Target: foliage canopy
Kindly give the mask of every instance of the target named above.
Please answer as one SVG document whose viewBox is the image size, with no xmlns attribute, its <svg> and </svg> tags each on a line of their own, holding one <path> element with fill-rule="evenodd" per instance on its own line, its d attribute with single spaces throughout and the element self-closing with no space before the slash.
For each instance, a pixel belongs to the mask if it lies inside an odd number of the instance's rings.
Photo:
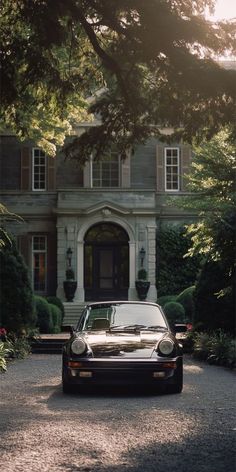
<svg viewBox="0 0 236 472">
<path fill-rule="evenodd" d="M 211 136 L 223 125 L 231 125 L 235 133 L 235 119 L 236 71 L 224 69 L 213 59 L 226 52 L 234 54 L 236 50 L 235 22 L 221 22 L 213 24 L 206 20 L 203 15 L 206 7 L 213 9 L 215 0 L 67 0 L 29 0 L 1 0 L 2 11 L 0 22 L 2 80 L 0 117 L 4 126 L 11 127 L 22 139 L 29 136 L 49 153 L 55 154 L 55 145 L 64 143 L 65 134 L 72 133 L 73 124 L 89 119 L 90 112 L 101 119 L 100 125 L 91 128 L 81 136 L 74 139 L 66 149 L 67 155 L 77 158 L 83 163 L 93 152 L 98 159 L 113 142 L 117 144 L 122 154 L 137 142 L 144 140 L 151 134 L 160 135 L 160 126 L 173 127 L 177 136 L 182 135 L 188 142 L 194 137 Z M 95 97 L 89 108 L 87 99 L 90 95 Z"/>
</svg>

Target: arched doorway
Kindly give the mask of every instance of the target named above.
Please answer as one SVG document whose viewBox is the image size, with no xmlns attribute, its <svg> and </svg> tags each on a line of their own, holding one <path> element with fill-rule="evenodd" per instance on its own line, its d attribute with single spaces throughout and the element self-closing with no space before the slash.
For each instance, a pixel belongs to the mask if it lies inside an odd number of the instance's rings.
<svg viewBox="0 0 236 472">
<path fill-rule="evenodd" d="M 85 301 L 108 300 L 114 299 L 119 300 L 128 300 L 129 276 L 129 238 L 125 230 L 119 225 L 111 223 L 99 223 L 91 227 L 86 233 L 84 241 L 84 277 Z"/>
</svg>

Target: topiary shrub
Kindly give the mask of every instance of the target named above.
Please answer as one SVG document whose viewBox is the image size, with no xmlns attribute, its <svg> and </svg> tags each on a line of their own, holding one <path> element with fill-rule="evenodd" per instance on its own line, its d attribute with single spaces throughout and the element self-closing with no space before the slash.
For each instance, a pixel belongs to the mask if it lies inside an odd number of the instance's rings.
<svg viewBox="0 0 236 472">
<path fill-rule="evenodd" d="M 53 327 L 53 333 L 57 333 L 61 332 L 62 316 L 61 311 L 56 305 L 49 303 L 49 305 L 51 312 Z"/>
<path fill-rule="evenodd" d="M 62 302 L 58 297 L 54 296 L 49 296 L 45 299 L 47 299 L 48 303 L 52 304 L 56 306 L 60 309 L 62 318 L 62 322 L 64 318 L 64 306 Z"/>
<path fill-rule="evenodd" d="M 195 304 L 194 298 L 195 286 L 191 286 L 181 292 L 176 298 L 176 302 L 180 303 L 184 308 L 185 310 L 186 319 L 191 322 L 194 320 Z"/>
<path fill-rule="evenodd" d="M 163 308 L 168 321 L 171 323 L 180 322 L 185 322 L 185 312 L 184 308 L 180 303 L 174 302 L 169 302 L 165 304 Z"/>
<path fill-rule="evenodd" d="M 39 329 L 40 333 L 45 333 L 45 334 L 54 332 L 53 331 L 53 325 L 51 309 L 49 304 L 46 299 L 40 296 L 35 296 L 35 303 L 37 319 L 37 326 Z"/>
<path fill-rule="evenodd" d="M 177 295 L 164 295 L 162 296 L 157 299 L 157 303 L 161 306 L 164 306 L 166 303 L 176 301 Z"/>
<path fill-rule="evenodd" d="M 9 331 L 14 332 L 17 334 L 25 329 L 29 329 L 35 326 L 36 320 L 34 305 L 33 293 L 29 276 L 28 269 L 22 257 L 17 250 L 14 240 L 12 243 L 5 247 L 0 252 L 0 299 L 1 325 Z"/>
</svg>

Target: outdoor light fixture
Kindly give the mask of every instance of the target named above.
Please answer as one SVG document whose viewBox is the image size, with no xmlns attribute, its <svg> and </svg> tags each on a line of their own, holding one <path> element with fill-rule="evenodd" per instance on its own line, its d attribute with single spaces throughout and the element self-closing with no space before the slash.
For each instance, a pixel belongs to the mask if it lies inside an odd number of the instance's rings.
<svg viewBox="0 0 236 472">
<path fill-rule="evenodd" d="M 71 267 L 72 254 L 73 252 L 71 248 L 69 247 L 67 250 L 66 255 L 67 253 L 67 258 L 69 267 Z"/>
<path fill-rule="evenodd" d="M 144 248 L 145 247 L 142 247 L 139 252 L 140 256 L 141 263 L 141 267 L 143 267 L 143 264 L 146 252 Z"/>
</svg>

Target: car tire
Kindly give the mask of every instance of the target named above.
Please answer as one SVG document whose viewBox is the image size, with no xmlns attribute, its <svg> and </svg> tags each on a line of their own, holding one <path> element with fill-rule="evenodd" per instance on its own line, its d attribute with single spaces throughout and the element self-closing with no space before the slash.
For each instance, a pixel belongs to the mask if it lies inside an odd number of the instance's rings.
<svg viewBox="0 0 236 472">
<path fill-rule="evenodd" d="M 70 394 L 75 392 L 75 386 L 73 385 L 71 385 L 64 381 L 62 381 L 62 390 L 64 394 Z"/>
<path fill-rule="evenodd" d="M 177 370 L 176 375 L 176 381 L 174 384 L 166 386 L 166 393 L 175 394 L 181 393 L 183 389 L 183 367 L 184 366 L 180 365 Z"/>
<path fill-rule="evenodd" d="M 70 384 L 65 378 L 64 373 L 62 376 L 62 390 L 64 394 L 70 394 L 75 392 L 75 385 Z"/>
</svg>

